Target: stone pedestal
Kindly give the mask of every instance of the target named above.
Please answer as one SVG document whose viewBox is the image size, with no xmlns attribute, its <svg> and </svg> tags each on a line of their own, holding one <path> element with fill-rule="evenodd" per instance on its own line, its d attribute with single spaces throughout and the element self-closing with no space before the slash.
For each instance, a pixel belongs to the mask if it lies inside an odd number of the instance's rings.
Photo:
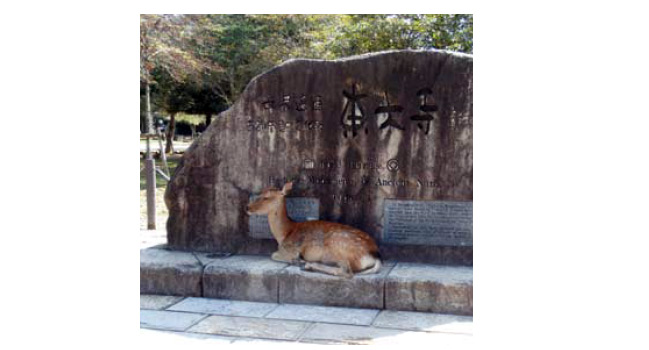
<svg viewBox="0 0 649 350">
<path fill-rule="evenodd" d="M 460 315 L 473 315 L 473 288 L 472 267 L 454 267 L 425 264 L 385 262 L 379 274 L 357 275 L 350 279 L 301 270 L 296 266 L 276 262 L 265 256 L 242 255 L 219 258 L 211 258 L 205 255 L 180 252 L 172 252 L 157 248 L 141 250 L 141 294 L 200 296 L 211 298 L 287 304 L 302 304 L 411 311 L 433 312 Z M 177 305 L 177 311 L 183 311 L 182 305 Z"/>
</svg>

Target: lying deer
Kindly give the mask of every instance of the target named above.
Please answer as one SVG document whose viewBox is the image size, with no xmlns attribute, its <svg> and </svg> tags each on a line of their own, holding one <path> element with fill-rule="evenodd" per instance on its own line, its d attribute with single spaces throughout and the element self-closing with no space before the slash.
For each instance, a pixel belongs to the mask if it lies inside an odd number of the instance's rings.
<svg viewBox="0 0 649 350">
<path fill-rule="evenodd" d="M 246 209 L 248 214 L 256 214 L 267 215 L 272 234 L 278 243 L 280 249 L 272 254 L 271 259 L 283 262 L 298 263 L 302 260 L 306 261 L 304 270 L 317 271 L 337 276 L 352 277 L 354 273 L 361 274 L 377 273 L 382 267 L 377 245 L 369 234 L 353 227 L 333 222 L 319 221 L 294 222 L 288 218 L 285 201 L 285 197 L 292 188 L 292 182 L 287 182 L 281 191 L 275 188 L 265 189 L 256 201 L 248 205 Z"/>
</svg>

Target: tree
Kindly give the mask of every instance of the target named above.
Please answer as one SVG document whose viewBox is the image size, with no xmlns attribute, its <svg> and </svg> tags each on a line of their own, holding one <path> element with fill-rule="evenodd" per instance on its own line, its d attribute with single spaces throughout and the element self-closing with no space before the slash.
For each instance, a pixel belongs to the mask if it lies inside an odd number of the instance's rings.
<svg viewBox="0 0 649 350">
<path fill-rule="evenodd" d="M 188 94 L 187 87 L 192 85 L 187 82 L 200 80 L 202 75 L 220 69 L 212 61 L 204 57 L 204 49 L 196 35 L 201 24 L 201 16 L 183 15 L 141 15 L 140 42 L 140 79 L 145 88 L 147 111 L 147 133 L 152 133 L 151 98 L 151 85 L 159 82 L 164 109 L 170 113 L 170 120 L 167 130 L 166 153 L 172 152 L 175 123 L 175 114 L 188 109 L 192 106 L 191 98 Z"/>
<path fill-rule="evenodd" d="M 297 15 L 206 15 L 201 17 L 201 24 L 196 30 L 201 41 L 195 43 L 204 45 L 206 55 L 223 69 L 210 75 L 206 80 L 211 89 L 228 105 L 232 104 L 253 77 L 290 58 L 332 59 L 371 52 L 393 49 L 421 49 L 438 48 L 472 53 L 472 36 L 473 20 L 472 15 Z"/>
<path fill-rule="evenodd" d="M 173 139 L 175 134 L 176 122 L 176 115 L 181 112 L 187 111 L 193 107 L 194 101 L 190 93 L 189 84 L 185 83 L 176 85 L 170 89 L 166 90 L 163 101 L 164 105 L 164 110 L 168 112 L 170 116 L 170 119 L 166 131 L 166 140 L 165 153 L 169 153 L 173 152 Z"/>
<path fill-rule="evenodd" d="M 338 57 L 347 56 L 392 49 L 428 49 L 435 48 L 472 53 L 473 15 L 404 15 L 343 15 L 336 29 L 337 35 L 327 44 L 329 49 Z"/>
<path fill-rule="evenodd" d="M 174 81 L 180 83 L 199 76 L 203 73 L 219 69 L 210 61 L 201 56 L 202 47 L 191 44 L 197 42 L 192 36 L 196 31 L 196 22 L 200 17 L 184 15 L 140 15 L 140 81 L 144 85 L 147 103 L 147 132 L 152 133 L 152 122 L 150 106 L 151 100 L 151 85 L 156 83 L 154 72 L 157 69 L 164 72 Z"/>
<path fill-rule="evenodd" d="M 201 25 L 197 30 L 200 42 L 206 49 L 205 53 L 212 61 L 223 69 L 205 76 L 205 86 L 212 90 L 211 94 L 216 95 L 228 106 L 234 103 L 249 81 L 255 76 L 290 58 L 304 57 L 311 58 L 319 58 L 326 55 L 325 47 L 317 44 L 320 40 L 319 35 L 331 19 L 335 19 L 335 15 L 207 15 L 202 18 Z"/>
</svg>

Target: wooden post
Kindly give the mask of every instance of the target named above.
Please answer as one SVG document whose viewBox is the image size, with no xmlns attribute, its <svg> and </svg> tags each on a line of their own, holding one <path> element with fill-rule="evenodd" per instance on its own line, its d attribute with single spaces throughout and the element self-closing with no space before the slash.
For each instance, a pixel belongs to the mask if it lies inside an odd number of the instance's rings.
<svg viewBox="0 0 649 350">
<path fill-rule="evenodd" d="M 156 230 L 156 178 L 155 163 L 154 159 L 150 156 L 150 152 L 148 152 L 148 156 L 145 160 L 146 183 L 147 187 L 147 218 L 148 220 L 147 229 L 152 230 Z"/>
<path fill-rule="evenodd" d="M 147 80 L 146 89 L 147 119 L 147 128 L 146 132 L 149 136 L 146 140 L 146 155 L 145 164 L 146 184 L 147 188 L 146 192 L 147 196 L 147 229 L 152 230 L 156 230 L 156 181 L 155 162 L 151 154 L 150 145 L 150 135 L 154 133 L 153 120 L 151 112 L 150 95 L 150 85 Z"/>
</svg>

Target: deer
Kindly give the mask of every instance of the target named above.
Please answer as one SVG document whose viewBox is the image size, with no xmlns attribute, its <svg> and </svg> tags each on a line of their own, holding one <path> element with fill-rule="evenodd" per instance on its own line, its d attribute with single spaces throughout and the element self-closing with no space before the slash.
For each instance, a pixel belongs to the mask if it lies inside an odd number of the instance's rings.
<svg viewBox="0 0 649 350">
<path fill-rule="evenodd" d="M 285 197 L 293 187 L 293 182 L 287 182 L 281 190 L 273 187 L 262 190 L 260 196 L 252 203 L 246 206 L 247 215 L 267 215 L 272 235 L 278 243 L 278 250 L 271 255 L 272 260 L 293 264 L 302 265 L 303 270 L 318 272 L 341 277 L 351 278 L 356 274 L 369 274 L 378 273 L 382 265 L 377 244 L 369 234 L 359 229 L 344 224 L 319 220 L 315 221 L 295 222 L 290 219 L 287 214 Z"/>
</svg>

